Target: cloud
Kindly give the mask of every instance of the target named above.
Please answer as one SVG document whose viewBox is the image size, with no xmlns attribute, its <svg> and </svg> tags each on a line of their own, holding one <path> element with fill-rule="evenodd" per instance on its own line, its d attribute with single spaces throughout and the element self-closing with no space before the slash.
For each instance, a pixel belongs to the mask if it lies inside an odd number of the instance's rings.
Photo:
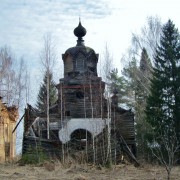
<svg viewBox="0 0 180 180">
<path fill-rule="evenodd" d="M 89 18 L 103 18 L 111 14 L 111 9 L 108 8 L 108 2 L 106 1 L 101 0 L 97 1 L 93 0 L 89 1 L 87 0 L 83 0 L 75 1 L 77 0 L 74 0 L 70 1 L 64 1 L 65 5 L 65 9 L 64 10 L 69 14 L 78 16 L 77 15 L 83 16 L 84 18 L 88 17 Z"/>
<path fill-rule="evenodd" d="M 82 20 L 85 21 L 89 19 L 103 19 L 111 14 L 111 10 L 108 6 L 107 0 L 98 0 L 100 1 L 92 0 L 91 1 L 85 0 L 37 0 L 1 0 L 0 23 L 0 47 L 4 45 L 9 45 L 18 57 L 23 56 L 26 61 L 28 62 L 32 77 L 36 75 L 34 68 L 38 68 L 39 53 L 43 44 L 42 38 L 45 33 L 50 32 L 52 33 L 56 40 L 57 48 L 58 46 L 59 62 L 61 57 L 60 54 L 62 53 L 69 47 L 76 44 L 76 39 L 73 34 L 73 30 L 78 24 L 78 17 L 81 16 Z"/>
<path fill-rule="evenodd" d="M 78 23 L 78 15 L 85 19 L 103 18 L 111 14 L 111 10 L 108 7 L 107 1 L 103 0 L 96 1 L 94 0 L 89 1 L 87 0 L 73 0 L 69 1 L 65 0 L 37 0 L 39 1 L 31 0 L 5 0 L 1 3 L 0 20 L 1 24 L 0 25 L 0 35 L 1 33 L 0 39 L 1 45 L 5 44 L 9 44 L 14 47 L 21 46 L 28 46 L 27 43 L 31 46 L 37 44 L 32 41 L 40 41 L 40 36 L 47 32 L 51 32 L 56 33 L 72 30 L 72 24 L 76 20 Z M 61 36 L 61 34 L 58 35 Z"/>
</svg>

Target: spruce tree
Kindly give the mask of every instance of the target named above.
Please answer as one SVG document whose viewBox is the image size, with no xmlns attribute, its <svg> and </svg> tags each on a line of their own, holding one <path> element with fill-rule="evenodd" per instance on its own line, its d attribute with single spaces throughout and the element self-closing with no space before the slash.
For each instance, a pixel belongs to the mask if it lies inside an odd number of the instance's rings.
<svg viewBox="0 0 180 180">
<path fill-rule="evenodd" d="M 123 76 L 126 81 L 126 90 L 125 88 L 126 96 L 126 103 L 128 107 L 135 109 L 134 106 L 135 108 L 135 103 L 137 95 L 137 88 L 139 73 L 139 69 L 138 65 L 137 60 L 136 58 L 132 58 L 132 60 L 128 63 L 126 67 L 123 68 L 122 72 Z"/>
<path fill-rule="evenodd" d="M 46 112 L 47 106 L 47 72 L 46 72 L 43 79 L 43 82 L 40 87 L 39 92 L 37 99 L 37 105 L 36 105 L 39 111 L 44 112 Z M 57 93 L 54 81 L 53 80 L 53 76 L 51 72 L 49 74 L 49 83 L 50 81 L 49 86 L 49 106 L 51 106 L 56 102 L 57 98 Z"/>
<path fill-rule="evenodd" d="M 152 66 L 150 59 L 145 48 L 142 49 L 142 50 L 140 62 L 139 71 L 139 75 L 138 79 L 139 83 L 137 84 L 139 84 L 138 91 L 138 97 L 139 103 L 146 103 L 146 100 L 149 93 L 150 83 L 151 74 Z"/>
<path fill-rule="evenodd" d="M 111 92 L 113 92 L 115 88 L 118 91 L 119 101 L 120 104 L 126 105 L 126 107 L 133 108 L 134 114 L 135 112 L 136 130 L 137 131 L 136 135 L 138 151 L 138 153 L 142 159 L 143 158 L 147 157 L 149 152 L 148 149 L 146 139 L 148 135 L 149 137 L 149 132 L 151 129 L 148 123 L 146 122 L 145 117 L 145 113 L 146 101 L 149 93 L 150 85 L 150 78 L 152 75 L 152 65 L 149 57 L 145 48 L 143 48 L 142 51 L 139 63 L 137 59 L 133 58 L 132 59 L 123 70 L 122 72 L 123 76 L 118 76 L 118 73 L 116 69 L 112 70 L 109 77 L 110 78 L 111 86 Z"/>
<path fill-rule="evenodd" d="M 148 124 L 145 119 L 145 110 L 147 98 L 149 93 L 150 85 L 150 79 L 152 72 L 151 73 L 152 65 L 150 59 L 145 48 L 142 49 L 142 50 L 140 62 L 139 67 L 137 72 L 136 83 L 136 96 L 134 108 L 135 110 L 135 114 L 136 126 L 137 134 L 136 138 L 137 140 L 137 144 L 138 156 L 139 154 L 142 159 L 147 159 L 149 153 L 147 144 L 146 139 L 149 135 L 149 131 L 151 130 Z"/>
<path fill-rule="evenodd" d="M 120 103 L 124 103 L 128 101 L 125 98 L 125 97 L 127 94 L 126 90 L 127 88 L 126 89 L 127 85 L 127 81 L 123 76 L 119 76 L 118 73 L 118 72 L 117 68 L 113 69 L 109 74 L 108 79 L 110 83 L 110 92 L 113 93 L 117 92 L 118 93 L 119 101 Z"/>
<path fill-rule="evenodd" d="M 175 134 L 178 142 L 180 142 L 180 34 L 171 20 L 170 20 L 163 26 L 160 44 L 157 49 L 156 54 L 154 61 L 153 76 L 151 83 L 150 94 L 147 101 L 146 113 L 147 121 L 152 127 L 154 131 L 154 136 L 156 137 L 160 136 L 163 137 L 168 136 L 165 138 L 169 139 Z M 158 141 L 158 138 L 155 140 Z"/>
</svg>

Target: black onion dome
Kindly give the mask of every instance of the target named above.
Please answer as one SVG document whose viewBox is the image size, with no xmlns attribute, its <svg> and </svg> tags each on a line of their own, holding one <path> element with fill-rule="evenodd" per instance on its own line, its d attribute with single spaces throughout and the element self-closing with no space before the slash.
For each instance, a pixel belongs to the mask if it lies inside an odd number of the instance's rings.
<svg viewBox="0 0 180 180">
<path fill-rule="evenodd" d="M 82 37 L 86 35 L 86 30 L 81 24 L 81 22 L 79 22 L 78 28 L 77 26 L 74 30 L 74 35 L 79 38 L 81 39 Z"/>
</svg>

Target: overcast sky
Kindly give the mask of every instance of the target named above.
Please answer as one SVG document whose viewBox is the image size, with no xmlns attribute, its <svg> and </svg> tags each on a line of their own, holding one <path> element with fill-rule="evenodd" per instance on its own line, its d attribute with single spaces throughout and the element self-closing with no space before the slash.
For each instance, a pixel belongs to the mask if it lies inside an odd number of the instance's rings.
<svg viewBox="0 0 180 180">
<path fill-rule="evenodd" d="M 73 33 L 74 28 L 78 25 L 79 17 L 80 15 L 82 24 L 88 32 L 84 38 L 86 46 L 92 47 L 102 58 L 102 56 L 106 42 L 113 57 L 115 67 L 121 67 L 120 59 L 130 44 L 131 36 L 132 32 L 139 32 L 141 28 L 145 24 L 147 16 L 159 16 L 164 24 L 170 18 L 175 23 L 176 27 L 180 27 L 180 13 L 178 0 L 0 0 L 0 46 L 9 45 L 17 57 L 23 57 L 28 63 L 34 82 L 38 83 L 43 79 L 39 74 L 39 53 L 43 44 L 42 39 L 43 35 L 49 32 L 54 36 L 57 49 L 58 61 L 61 62 L 61 55 L 68 48 L 76 45 L 76 38 Z M 57 72 L 58 76 L 63 73 Z"/>
</svg>

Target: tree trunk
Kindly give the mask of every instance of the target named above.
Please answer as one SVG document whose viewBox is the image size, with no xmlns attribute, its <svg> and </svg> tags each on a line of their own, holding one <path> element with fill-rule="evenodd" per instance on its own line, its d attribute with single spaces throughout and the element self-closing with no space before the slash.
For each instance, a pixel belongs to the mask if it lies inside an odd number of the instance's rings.
<svg viewBox="0 0 180 180">
<path fill-rule="evenodd" d="M 51 138 L 50 137 L 49 128 L 49 70 L 48 68 L 47 77 L 47 139 Z"/>
</svg>

